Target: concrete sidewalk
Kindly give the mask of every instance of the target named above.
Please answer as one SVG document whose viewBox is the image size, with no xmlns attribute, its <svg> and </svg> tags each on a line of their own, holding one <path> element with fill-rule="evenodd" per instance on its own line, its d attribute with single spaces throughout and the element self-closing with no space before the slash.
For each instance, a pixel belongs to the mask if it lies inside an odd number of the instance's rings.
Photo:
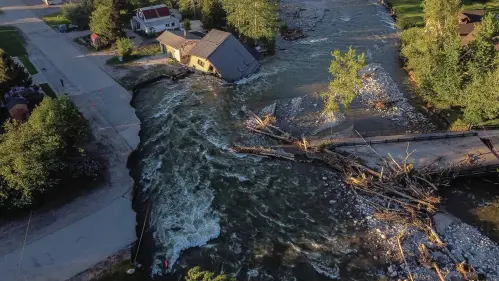
<svg viewBox="0 0 499 281">
<path fill-rule="evenodd" d="M 109 179 L 105 186 L 96 189 L 57 209 L 33 212 L 24 252 L 22 248 L 28 218 L 10 222 L 0 226 L 0 280 L 5 281 L 34 280 L 46 281 L 65 280 L 97 263 L 121 249 L 126 247 L 135 240 L 135 214 L 132 210 L 130 192 L 133 186 L 133 182 L 126 167 L 127 157 L 139 142 L 140 123 L 133 108 L 130 106 L 131 94 L 123 88 L 69 42 L 66 37 L 52 29 L 34 15 L 31 7 L 24 5 L 20 0 L 0 0 L 0 5 L 5 13 L 0 15 L 0 25 L 13 25 L 19 28 L 27 39 L 27 50 L 33 63 L 57 92 L 67 92 L 83 114 L 91 123 L 96 140 L 101 146 L 102 154 L 108 159 Z M 64 80 L 64 90 L 60 84 L 60 79 Z M 22 251 L 23 258 L 19 268 Z"/>
</svg>

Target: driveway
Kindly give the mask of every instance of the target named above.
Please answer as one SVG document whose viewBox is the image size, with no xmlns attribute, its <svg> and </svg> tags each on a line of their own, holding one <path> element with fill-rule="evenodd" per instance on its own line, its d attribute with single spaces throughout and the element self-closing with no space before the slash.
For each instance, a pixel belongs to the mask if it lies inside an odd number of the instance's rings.
<svg viewBox="0 0 499 281">
<path fill-rule="evenodd" d="M 134 184 L 125 165 L 129 155 L 138 145 L 140 124 L 134 110 L 130 105 L 131 94 L 114 81 L 88 57 L 73 46 L 69 39 L 47 26 L 44 22 L 37 18 L 39 5 L 29 6 L 18 0 L 0 0 L 0 5 L 5 13 L 0 15 L 0 25 L 14 25 L 22 31 L 27 41 L 27 50 L 33 63 L 58 93 L 67 92 L 86 118 L 90 120 L 95 137 L 101 148 L 101 153 L 108 159 L 109 179 L 105 185 L 95 189 L 69 203 L 54 209 L 34 211 L 28 229 L 25 246 L 23 247 L 28 221 L 28 217 L 14 221 L 4 222 L 0 227 L 0 269 L 2 281 L 36 280 L 41 281 L 65 280 L 88 268 L 132 243 L 135 239 L 135 214 L 131 208 L 131 190 Z M 64 88 L 60 82 L 61 78 L 64 82 Z"/>
</svg>

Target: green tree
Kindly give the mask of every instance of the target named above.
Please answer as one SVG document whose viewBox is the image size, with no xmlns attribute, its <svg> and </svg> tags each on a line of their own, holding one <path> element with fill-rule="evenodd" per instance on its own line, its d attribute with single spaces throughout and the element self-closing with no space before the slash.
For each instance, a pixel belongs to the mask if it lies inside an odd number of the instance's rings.
<svg viewBox="0 0 499 281">
<path fill-rule="evenodd" d="M 424 9 L 425 29 L 436 39 L 440 37 L 449 32 L 456 32 L 456 27 L 458 24 L 458 15 L 460 11 L 461 5 L 461 0 L 424 0 L 423 5 L 424 5 Z"/>
<path fill-rule="evenodd" d="M 227 14 L 227 23 L 231 25 L 242 35 L 255 40 L 264 39 L 274 39 L 275 35 L 279 28 L 279 14 L 277 1 L 273 0 L 222 0 L 222 5 Z"/>
<path fill-rule="evenodd" d="M 489 71 L 482 75 L 475 78 L 466 88 L 464 92 L 464 121 L 470 124 L 479 124 L 485 121 L 497 118 L 499 115 L 499 93 L 499 68 L 497 68 L 493 71 Z"/>
<path fill-rule="evenodd" d="M 189 32 L 191 29 L 191 21 L 189 19 L 185 19 L 182 21 L 182 25 L 185 31 Z"/>
<path fill-rule="evenodd" d="M 17 86 L 29 87 L 33 84 L 31 78 L 24 68 L 15 63 L 11 57 L 2 49 L 0 49 L 0 99 L 3 99 L 4 94 L 8 92 L 11 88 Z"/>
<path fill-rule="evenodd" d="M 79 28 L 84 29 L 88 28 L 92 11 L 92 6 L 89 6 L 88 1 L 83 3 L 76 4 L 72 3 L 67 3 L 63 5 L 61 11 L 63 16 L 71 21 L 71 23 L 78 26 Z"/>
<path fill-rule="evenodd" d="M 200 11 L 201 4 L 203 0 L 179 0 L 178 5 L 179 5 L 179 9 L 182 14 L 185 14 L 192 15 L 196 20 L 198 16 Z"/>
<path fill-rule="evenodd" d="M 351 46 L 347 52 L 343 53 L 339 50 L 334 50 L 332 53 L 333 59 L 328 70 L 333 77 L 333 79 L 330 83 L 329 90 L 322 94 L 325 104 L 324 111 L 328 113 L 338 112 L 340 103 L 347 111 L 349 108 L 351 103 L 358 94 L 358 90 L 362 85 L 362 81 L 358 74 L 361 69 L 365 67 L 365 57 L 364 53 L 358 55 Z"/>
<path fill-rule="evenodd" d="M 236 279 L 234 278 L 228 277 L 227 275 L 223 274 L 217 276 L 214 272 L 204 271 L 198 266 L 195 267 L 190 269 L 187 274 L 186 281 L 236 281 Z"/>
<path fill-rule="evenodd" d="M 130 38 L 124 37 L 123 38 L 119 38 L 116 42 L 116 46 L 119 56 L 123 57 L 127 57 L 131 55 L 133 50 L 133 43 Z"/>
<path fill-rule="evenodd" d="M 70 187 L 71 183 L 67 181 L 68 176 L 80 178 L 88 176 L 92 178 L 98 174 L 99 166 L 92 160 L 85 156 L 84 151 L 77 148 L 77 144 L 88 138 L 90 132 L 88 123 L 70 101 L 68 97 L 59 97 L 55 99 L 46 98 L 33 111 L 28 121 L 24 123 L 19 123 L 15 121 L 7 121 L 4 126 L 6 131 L 0 138 L 0 206 L 7 208 L 15 208 L 24 207 L 32 204 L 37 197 L 60 184 L 65 183 Z"/>
<path fill-rule="evenodd" d="M 116 41 L 123 34 L 117 2 L 117 0 L 104 0 L 100 2 L 92 13 L 89 26 L 90 26 L 91 31 L 101 36 L 102 40 L 104 44 L 110 44 Z"/>
<path fill-rule="evenodd" d="M 203 0 L 201 5 L 201 9 L 202 21 L 204 28 L 210 29 L 213 28 L 220 28 L 226 26 L 226 14 L 223 8 L 220 0 Z"/>
</svg>

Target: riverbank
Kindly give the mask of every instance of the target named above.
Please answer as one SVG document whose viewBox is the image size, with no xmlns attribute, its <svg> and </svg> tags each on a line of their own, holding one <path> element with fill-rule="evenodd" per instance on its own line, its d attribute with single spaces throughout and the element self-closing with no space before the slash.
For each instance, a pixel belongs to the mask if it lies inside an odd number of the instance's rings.
<svg viewBox="0 0 499 281">
<path fill-rule="evenodd" d="M 388 9 L 392 12 L 396 19 L 398 27 L 403 30 L 412 27 L 420 27 L 424 26 L 423 9 L 421 0 L 380 0 L 381 2 L 386 4 Z M 499 0 L 486 0 L 482 1 L 466 0 L 463 3 L 463 10 L 474 10 L 483 9 L 495 13 L 499 12 Z"/>
</svg>

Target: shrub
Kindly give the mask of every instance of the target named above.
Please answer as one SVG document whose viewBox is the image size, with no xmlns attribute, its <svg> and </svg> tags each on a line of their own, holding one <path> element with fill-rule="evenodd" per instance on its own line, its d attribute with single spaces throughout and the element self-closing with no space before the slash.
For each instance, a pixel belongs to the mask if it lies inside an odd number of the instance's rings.
<svg viewBox="0 0 499 281">
<path fill-rule="evenodd" d="M 186 30 L 187 32 L 191 30 L 191 24 L 190 20 L 186 19 L 182 21 L 182 25 L 185 31 Z"/>
<path fill-rule="evenodd" d="M 107 45 L 113 43 L 123 34 L 120 18 L 117 1 L 115 0 L 104 0 L 99 2 L 99 3 L 95 9 L 92 13 L 89 24 L 91 31 L 101 36 L 103 44 Z"/>
<path fill-rule="evenodd" d="M 127 57 L 131 55 L 133 50 L 133 43 L 129 38 L 123 37 L 124 38 L 119 38 L 116 42 L 116 46 L 119 56 L 123 57 Z"/>
<path fill-rule="evenodd" d="M 90 7 L 84 4 L 67 3 L 63 5 L 61 10 L 63 17 L 67 18 L 71 23 L 77 26 L 81 29 L 85 29 L 89 27 L 90 17 L 92 11 Z"/>
<path fill-rule="evenodd" d="M 7 121 L 4 126 L 6 131 L 0 138 L 0 207 L 9 209 L 26 207 L 34 203 L 40 196 L 57 187 L 71 187 L 78 184 L 82 181 L 95 179 L 101 169 L 100 163 L 86 154 L 84 150 L 76 146 L 90 136 L 89 126 L 87 122 L 66 96 L 62 96 L 55 99 L 45 99 L 34 109 L 30 118 L 27 122 L 21 123 L 14 121 Z"/>
<path fill-rule="evenodd" d="M 214 272 L 204 271 L 198 266 L 195 267 L 190 269 L 187 274 L 186 281 L 236 281 L 236 279 L 235 278 L 231 278 L 224 274 L 223 274 L 216 276 Z"/>
<path fill-rule="evenodd" d="M 32 81 L 29 75 L 23 67 L 14 62 L 12 58 L 5 52 L 0 48 L 0 99 L 3 99 L 3 95 L 7 93 L 12 87 L 19 86 L 29 87 L 32 86 Z"/>
</svg>

